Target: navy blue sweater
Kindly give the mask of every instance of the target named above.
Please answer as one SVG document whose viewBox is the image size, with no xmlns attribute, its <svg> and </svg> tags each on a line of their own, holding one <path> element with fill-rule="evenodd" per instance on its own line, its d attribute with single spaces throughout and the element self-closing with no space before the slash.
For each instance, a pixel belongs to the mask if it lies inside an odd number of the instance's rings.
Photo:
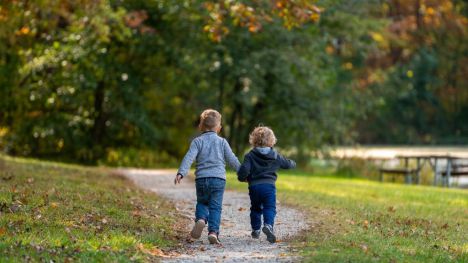
<svg viewBox="0 0 468 263">
<path fill-rule="evenodd" d="M 294 161 L 287 159 L 277 152 L 272 148 L 269 152 L 265 154 L 261 153 L 258 149 L 255 148 L 245 155 L 244 160 L 240 168 L 237 173 L 239 181 L 244 182 L 248 182 L 250 186 L 254 185 L 267 183 L 268 184 L 275 184 L 277 177 L 276 171 L 281 168 L 282 169 L 289 169 L 293 168 L 297 165 Z"/>
</svg>

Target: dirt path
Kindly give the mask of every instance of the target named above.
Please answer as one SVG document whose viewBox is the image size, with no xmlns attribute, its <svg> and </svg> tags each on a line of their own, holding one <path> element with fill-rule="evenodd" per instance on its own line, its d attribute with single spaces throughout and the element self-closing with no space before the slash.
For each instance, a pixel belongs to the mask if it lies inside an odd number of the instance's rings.
<svg viewBox="0 0 468 263">
<path fill-rule="evenodd" d="M 205 228 L 202 238 L 192 243 L 187 242 L 184 250 L 181 255 L 174 258 L 165 259 L 164 262 L 283 262 L 300 261 L 299 257 L 292 252 L 288 243 L 280 241 L 298 234 L 298 232 L 307 228 L 303 215 L 300 211 L 279 204 L 277 208 L 277 215 L 275 231 L 280 242 L 270 245 L 263 234 L 260 240 L 255 240 L 250 237 L 249 211 L 250 203 L 248 194 L 234 191 L 226 191 L 224 196 L 220 239 L 223 246 L 209 245 Z M 180 214 L 189 218 L 193 218 L 196 198 L 193 180 L 184 179 L 181 185 L 174 186 L 173 182 L 175 171 L 167 170 L 150 170 L 126 169 L 120 171 L 126 176 L 132 180 L 140 187 L 151 190 L 175 202 L 176 208 Z M 192 226 L 187 225 L 187 235 Z"/>
</svg>

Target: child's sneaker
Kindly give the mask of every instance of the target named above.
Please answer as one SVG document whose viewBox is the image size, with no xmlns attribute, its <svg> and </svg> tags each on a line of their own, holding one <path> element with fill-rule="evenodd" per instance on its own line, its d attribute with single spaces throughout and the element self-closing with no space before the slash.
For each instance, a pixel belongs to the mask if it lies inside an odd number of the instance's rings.
<svg viewBox="0 0 468 263">
<path fill-rule="evenodd" d="M 193 227 L 192 231 L 190 233 L 191 237 L 195 239 L 199 239 L 200 238 L 202 233 L 205 226 L 206 225 L 205 220 L 201 219 L 200 219 L 196 221 L 194 226 Z"/>
<path fill-rule="evenodd" d="M 251 237 L 255 239 L 259 239 L 261 231 L 259 230 L 253 230 L 251 233 Z"/>
<path fill-rule="evenodd" d="M 220 242 L 218 238 L 218 234 L 214 232 L 210 232 L 208 236 L 208 241 L 209 239 L 210 244 L 220 244 Z"/>
<path fill-rule="evenodd" d="M 270 225 L 264 225 L 264 227 L 262 229 L 263 233 L 265 233 L 267 237 L 267 240 L 271 243 L 275 243 L 276 241 L 276 236 L 274 234 L 273 227 Z"/>
</svg>

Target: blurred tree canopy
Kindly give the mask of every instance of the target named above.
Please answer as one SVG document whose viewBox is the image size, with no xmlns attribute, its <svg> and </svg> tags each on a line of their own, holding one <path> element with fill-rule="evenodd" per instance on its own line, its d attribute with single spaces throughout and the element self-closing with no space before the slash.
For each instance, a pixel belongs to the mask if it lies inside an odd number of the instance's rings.
<svg viewBox="0 0 468 263">
<path fill-rule="evenodd" d="M 190 138 L 194 136 L 199 113 L 205 108 L 216 108 L 223 114 L 223 133 L 240 156 L 248 146 L 248 133 L 255 126 L 261 124 L 271 126 L 277 133 L 279 147 L 291 150 L 302 160 L 310 149 L 332 144 L 367 143 L 437 143 L 468 141 L 468 82 L 468 48 L 467 15 L 468 5 L 465 1 L 433 0 L 322 0 L 318 1 L 266 0 L 232 1 L 158 0 L 1 1 L 0 9 L 0 147 L 10 154 L 65 159 L 88 163 L 102 162 L 132 165 L 133 160 L 144 159 L 146 163 L 168 162 L 183 155 Z M 122 158 L 129 162 L 118 162 Z"/>
</svg>

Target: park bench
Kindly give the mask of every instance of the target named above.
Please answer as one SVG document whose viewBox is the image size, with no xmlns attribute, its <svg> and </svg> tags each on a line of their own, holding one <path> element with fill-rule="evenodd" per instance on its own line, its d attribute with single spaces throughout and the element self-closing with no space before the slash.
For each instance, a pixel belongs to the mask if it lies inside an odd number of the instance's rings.
<svg viewBox="0 0 468 263">
<path fill-rule="evenodd" d="M 468 176 L 468 159 L 462 158 L 455 158 L 451 159 L 447 166 L 440 174 L 442 177 L 442 181 L 443 185 L 449 185 L 450 177 Z"/>
<path fill-rule="evenodd" d="M 413 183 L 413 179 L 416 178 L 416 183 L 419 184 L 420 178 L 421 163 L 419 158 L 417 158 L 417 168 L 409 168 L 409 161 L 410 157 L 402 156 L 397 156 L 398 159 L 404 159 L 404 164 L 405 164 L 403 168 L 381 168 L 379 169 L 380 173 L 380 181 L 383 182 L 384 180 L 384 174 L 398 175 L 406 177 L 405 178 L 405 184 L 409 184 Z"/>
<path fill-rule="evenodd" d="M 417 169 L 403 168 L 381 168 L 380 170 L 379 168 L 380 174 L 380 181 L 383 182 L 384 176 L 384 174 L 388 174 L 405 176 L 405 183 L 407 184 L 411 184 L 413 181 L 413 176 L 417 176 L 419 170 Z"/>
<path fill-rule="evenodd" d="M 386 173 L 394 175 L 398 175 L 405 176 L 405 183 L 409 184 L 413 183 L 414 175 L 416 179 L 415 183 L 420 184 L 420 173 L 421 169 L 425 163 L 429 163 L 434 172 L 434 185 L 440 185 L 450 187 L 451 177 L 455 177 L 468 176 L 468 158 L 456 157 L 448 155 L 416 155 L 412 156 L 409 155 L 405 156 L 397 156 L 398 159 L 404 159 L 404 168 L 380 168 L 380 180 L 383 182 L 384 177 L 382 176 Z M 409 168 L 409 160 L 416 160 L 416 168 Z"/>
</svg>

